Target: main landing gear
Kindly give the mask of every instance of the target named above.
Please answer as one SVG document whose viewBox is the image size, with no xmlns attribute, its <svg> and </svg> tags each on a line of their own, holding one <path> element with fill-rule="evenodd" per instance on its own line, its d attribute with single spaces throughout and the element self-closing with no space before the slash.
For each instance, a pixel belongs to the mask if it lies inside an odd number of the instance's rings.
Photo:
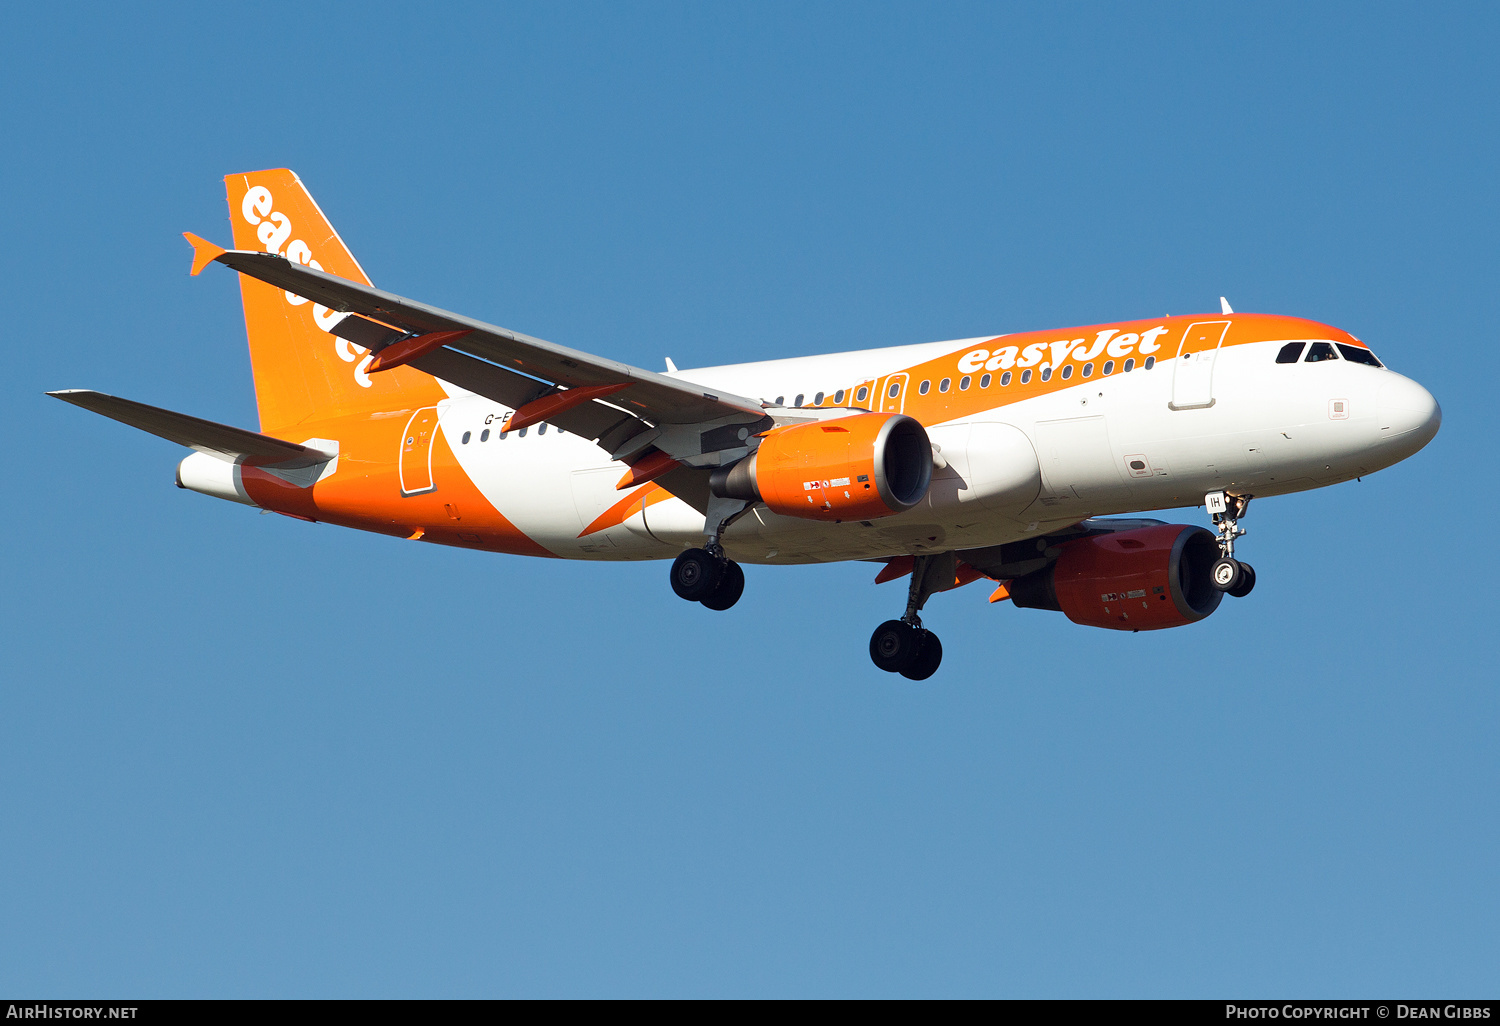
<svg viewBox="0 0 1500 1026">
<path fill-rule="evenodd" d="M 936 672 L 942 660 L 942 644 L 936 635 L 922 626 L 919 611 L 933 592 L 953 588 L 956 560 L 952 553 L 914 557 L 907 607 L 902 619 L 885 621 L 874 632 L 870 641 L 870 653 L 872 660 L 879 669 L 900 674 L 912 680 L 925 680 Z"/>
<path fill-rule="evenodd" d="M 723 555 L 722 550 L 717 555 L 705 549 L 694 548 L 682 552 L 673 563 L 670 577 L 673 590 L 680 598 L 700 603 L 710 609 L 721 611 L 729 609 L 737 602 L 743 593 L 745 580 L 743 571 L 739 564 Z"/>
<path fill-rule="evenodd" d="M 1205 497 L 1205 506 L 1211 514 L 1217 531 L 1221 557 L 1211 566 L 1210 577 L 1215 588 L 1237 598 L 1247 596 L 1255 586 L 1256 575 L 1253 567 L 1234 558 L 1235 540 L 1248 532 L 1238 526 L 1238 520 L 1246 515 L 1251 496 L 1229 495 L 1222 491 L 1208 493 Z"/>
<path fill-rule="evenodd" d="M 711 610 L 724 611 L 734 606 L 743 594 L 745 579 L 742 567 L 725 554 L 719 540 L 726 528 L 750 509 L 750 502 L 714 497 L 710 499 L 706 522 L 708 537 L 705 547 L 686 550 L 677 557 L 671 568 L 670 579 L 673 590 L 680 598 L 700 603 Z"/>
</svg>

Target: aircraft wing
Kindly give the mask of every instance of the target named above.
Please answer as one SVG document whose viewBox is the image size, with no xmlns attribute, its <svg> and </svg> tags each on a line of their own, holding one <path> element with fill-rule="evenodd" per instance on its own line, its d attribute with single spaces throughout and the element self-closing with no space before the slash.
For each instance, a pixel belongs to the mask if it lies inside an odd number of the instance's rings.
<svg viewBox="0 0 1500 1026">
<path fill-rule="evenodd" d="M 250 431 L 90 390 L 76 389 L 48 392 L 51 396 L 220 459 L 255 466 L 272 466 L 287 470 L 310 467 L 331 460 L 335 454 Z"/>
<path fill-rule="evenodd" d="M 742 445 L 737 429 L 745 425 L 761 431 L 772 423 L 759 401 L 700 386 L 556 344 L 414 301 L 295 263 L 276 253 L 226 250 L 189 235 L 197 251 L 194 274 L 212 260 L 330 309 L 356 315 L 334 325 L 334 333 L 379 353 L 400 343 L 417 342 L 419 354 L 401 362 L 517 409 L 529 402 L 551 400 L 574 388 L 603 394 L 544 418 L 592 439 L 611 452 L 629 451 L 629 439 L 653 428 L 704 426 L 691 446 L 675 445 L 674 457 L 689 457 Z M 421 338 L 449 334 L 438 347 L 421 348 Z"/>
</svg>

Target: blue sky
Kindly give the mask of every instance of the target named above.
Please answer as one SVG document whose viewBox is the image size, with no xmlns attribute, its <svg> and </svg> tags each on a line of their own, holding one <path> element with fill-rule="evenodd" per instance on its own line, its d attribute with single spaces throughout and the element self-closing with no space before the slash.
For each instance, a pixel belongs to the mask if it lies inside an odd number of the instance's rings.
<svg viewBox="0 0 1500 1026">
<path fill-rule="evenodd" d="M 9 541 L 0 548 L 0 992 L 41 996 L 1279 996 L 1493 996 L 1500 982 L 1495 544 L 1497 121 L 1497 9 L 1486 4 L 825 5 L 36 5 L 10 12 L 0 50 L 6 371 L 0 378 Z M 1239 309 L 1309 316 L 1347 328 L 1438 396 L 1445 426 L 1426 451 L 1362 482 L 1254 504 L 1241 553 L 1258 567 L 1257 592 L 1195 627 L 1137 635 L 1087 630 L 1050 613 L 987 605 L 980 584 L 932 599 L 926 619 L 946 645 L 941 674 L 921 686 L 873 670 L 865 642 L 905 597 L 865 564 L 747 571 L 746 599 L 722 616 L 675 599 L 662 563 L 616 566 L 459 553 L 265 515 L 172 488 L 178 448 L 42 396 L 44 389 L 86 386 L 240 425 L 257 423 L 236 286 L 228 272 L 189 279 L 184 229 L 227 242 L 222 175 L 277 165 L 296 169 L 380 287 L 641 366 L 696 365 L 1211 310 L 1222 293 Z"/>
</svg>

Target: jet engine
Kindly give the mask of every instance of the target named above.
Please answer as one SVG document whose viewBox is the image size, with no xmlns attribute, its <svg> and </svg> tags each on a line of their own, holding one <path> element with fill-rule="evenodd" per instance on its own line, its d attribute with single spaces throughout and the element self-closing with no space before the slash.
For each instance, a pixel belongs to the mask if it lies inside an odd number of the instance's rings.
<svg viewBox="0 0 1500 1026">
<path fill-rule="evenodd" d="M 1110 629 L 1136 631 L 1174 627 L 1204 619 L 1217 608 L 1224 595 L 1211 582 L 1210 571 L 1220 554 L 1215 535 L 1200 527 L 1180 525 L 1162 525 L 1082 538 L 1064 543 L 1057 559 L 1047 567 L 1009 582 L 1009 591 L 1015 606 L 1063 611 L 1074 623 Z"/>
<path fill-rule="evenodd" d="M 709 481 L 714 495 L 763 502 L 773 512 L 787 516 L 826 521 L 871 520 L 903 512 L 920 503 L 928 491 L 933 469 L 931 444 L 921 423 L 909 417 L 896 414 L 865 413 L 834 419 L 776 428 L 765 434 L 756 452 L 732 465 L 715 471 Z"/>
</svg>

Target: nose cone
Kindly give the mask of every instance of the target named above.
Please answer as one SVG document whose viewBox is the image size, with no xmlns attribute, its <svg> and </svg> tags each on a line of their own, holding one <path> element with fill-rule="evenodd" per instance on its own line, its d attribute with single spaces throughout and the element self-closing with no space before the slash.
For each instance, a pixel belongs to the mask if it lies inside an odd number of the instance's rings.
<svg viewBox="0 0 1500 1026">
<path fill-rule="evenodd" d="M 1388 380 L 1382 383 L 1377 394 L 1377 426 L 1381 444 L 1392 444 L 1403 450 L 1403 455 L 1409 455 L 1421 449 L 1436 435 L 1441 423 L 1441 409 L 1431 393 L 1418 383 L 1395 373 L 1391 373 Z"/>
</svg>

